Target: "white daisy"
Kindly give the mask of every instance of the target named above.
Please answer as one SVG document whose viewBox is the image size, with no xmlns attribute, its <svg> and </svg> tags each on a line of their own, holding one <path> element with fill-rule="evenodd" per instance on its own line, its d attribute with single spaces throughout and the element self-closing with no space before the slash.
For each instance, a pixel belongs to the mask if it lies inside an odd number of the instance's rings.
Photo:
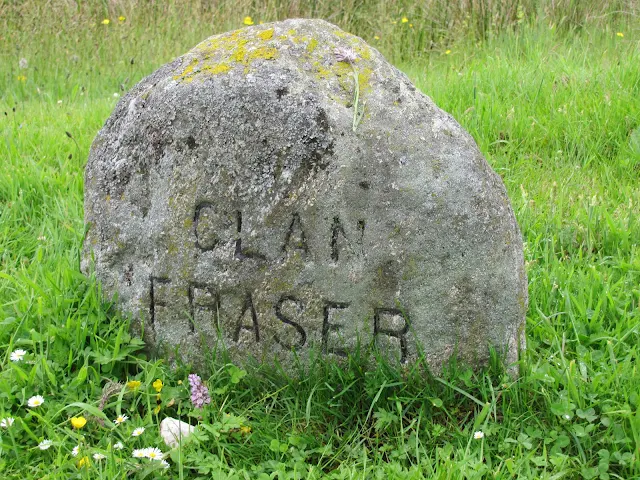
<svg viewBox="0 0 640 480">
<path fill-rule="evenodd" d="M 146 449 L 134 449 L 132 453 L 132 456 L 135 458 L 145 458 L 146 456 Z"/>
<path fill-rule="evenodd" d="M 119 441 L 113 445 L 113 449 L 116 450 L 122 450 L 124 447 L 123 443 Z"/>
<path fill-rule="evenodd" d="M 146 457 L 152 460 L 162 460 L 162 451 L 159 449 L 155 447 L 150 447 L 144 450 L 146 450 Z"/>
<path fill-rule="evenodd" d="M 73 448 L 71 453 L 73 457 L 75 457 L 79 454 L 80 448 L 80 446 L 78 445 Z"/>
<path fill-rule="evenodd" d="M 484 433 L 481 431 L 476 431 L 473 436 L 474 439 L 478 440 L 484 438 Z"/>
<path fill-rule="evenodd" d="M 14 422 L 15 421 L 13 417 L 8 417 L 1 420 L 0 421 L 0 427 L 6 429 L 12 426 Z"/>
<path fill-rule="evenodd" d="M 51 447 L 53 443 L 52 440 L 46 439 L 42 441 L 41 441 L 38 446 L 40 450 L 46 450 Z"/>
<path fill-rule="evenodd" d="M 163 459 L 162 461 L 161 459 L 161 465 L 166 469 L 167 469 L 171 466 L 170 465 L 168 461 Z"/>
<path fill-rule="evenodd" d="M 94 453 L 93 456 L 94 459 L 98 461 L 102 460 L 106 458 L 106 455 L 105 455 L 101 453 Z"/>
<path fill-rule="evenodd" d="M 14 362 L 18 362 L 23 360 L 27 352 L 25 350 L 21 349 L 15 349 L 10 355 L 10 360 Z"/>
<path fill-rule="evenodd" d="M 35 408 L 43 404 L 45 400 L 44 400 L 43 396 L 37 395 L 28 399 L 28 406 L 31 408 Z"/>
<path fill-rule="evenodd" d="M 114 423 L 117 425 L 121 424 L 127 421 L 129 417 L 125 415 L 119 415 L 115 420 L 114 418 Z"/>
<path fill-rule="evenodd" d="M 135 429 L 134 429 L 131 435 L 131 436 L 136 437 L 142 435 L 142 434 L 145 430 L 145 428 L 143 427 L 139 427 Z"/>
</svg>

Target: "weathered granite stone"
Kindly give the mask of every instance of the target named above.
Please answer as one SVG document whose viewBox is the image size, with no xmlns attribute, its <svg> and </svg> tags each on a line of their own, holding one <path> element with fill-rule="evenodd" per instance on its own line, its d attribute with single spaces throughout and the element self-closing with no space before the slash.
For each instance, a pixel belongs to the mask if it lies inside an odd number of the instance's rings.
<svg viewBox="0 0 640 480">
<path fill-rule="evenodd" d="M 200 363 L 215 345 L 225 345 L 234 359 L 278 360 L 286 367 L 314 352 L 338 359 L 355 349 L 377 345 L 382 353 L 401 362 L 412 362 L 422 353 L 436 370 L 453 354 L 474 365 L 486 363 L 490 345 L 499 348 L 513 362 L 523 341 L 527 288 L 520 233 L 501 179 L 488 166 L 470 135 L 364 41 L 320 20 L 292 20 L 246 28 L 207 39 L 185 55 L 155 71 L 123 97 L 92 145 L 85 177 L 85 220 L 90 226 L 85 243 L 83 271 L 94 270 L 108 296 L 117 294 L 119 308 L 133 315 L 135 326 L 153 348 Z M 360 98 L 355 105 L 352 65 L 336 58 L 336 48 L 353 50 Z M 354 115 L 364 114 L 354 132 Z"/>
</svg>

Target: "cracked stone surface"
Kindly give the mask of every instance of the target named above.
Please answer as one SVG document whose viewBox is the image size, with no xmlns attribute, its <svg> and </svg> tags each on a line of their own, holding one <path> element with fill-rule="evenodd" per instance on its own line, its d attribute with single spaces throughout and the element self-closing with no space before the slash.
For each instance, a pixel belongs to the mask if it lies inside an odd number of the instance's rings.
<svg viewBox="0 0 640 480">
<path fill-rule="evenodd" d="M 183 56 L 162 67 L 135 86 L 118 104 L 93 143 L 85 173 L 85 220 L 89 227 L 84 246 L 82 267 L 85 274 L 93 270 L 109 298 L 117 294 L 117 308 L 133 317 L 133 326 L 156 354 L 204 366 L 215 348 L 225 348 L 234 360 L 279 361 L 287 369 L 320 355 L 341 360 L 356 349 L 377 351 L 395 362 L 409 364 L 423 354 L 435 372 L 453 355 L 474 366 L 486 364 L 491 346 L 503 353 L 507 362 L 514 362 L 523 343 L 527 293 L 521 236 L 502 181 L 483 158 L 471 136 L 363 40 L 321 20 L 290 20 L 250 27 L 209 38 Z M 347 49 L 357 56 L 353 65 L 336 58 L 336 48 Z M 353 100 L 357 72 L 359 101 Z M 363 116 L 354 131 L 354 114 Z"/>
</svg>

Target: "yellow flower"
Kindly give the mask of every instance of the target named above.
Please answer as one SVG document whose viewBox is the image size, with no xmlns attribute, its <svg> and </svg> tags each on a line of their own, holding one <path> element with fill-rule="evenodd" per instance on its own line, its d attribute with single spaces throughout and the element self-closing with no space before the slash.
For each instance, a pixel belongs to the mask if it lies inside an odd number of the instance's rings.
<svg viewBox="0 0 640 480">
<path fill-rule="evenodd" d="M 244 16 L 243 22 L 244 24 L 249 26 L 255 24 L 250 16 L 246 16 L 245 18 Z"/>
<path fill-rule="evenodd" d="M 449 55 L 451 52 L 451 50 L 446 50 L 445 53 L 447 55 Z"/>
<path fill-rule="evenodd" d="M 161 408 L 161 405 L 157 405 L 154 409 L 153 411 L 156 415 L 160 412 Z"/>
<path fill-rule="evenodd" d="M 18 75 L 20 76 L 17 76 L 17 80 L 21 82 L 25 82 L 26 80 L 26 76 L 22 75 Z"/>
<path fill-rule="evenodd" d="M 249 434 L 251 431 L 251 427 L 247 426 L 242 426 L 241 428 L 240 426 L 240 431 L 244 434 Z"/>
<path fill-rule="evenodd" d="M 409 26 L 411 28 L 413 28 L 413 24 L 410 23 Z"/>
<path fill-rule="evenodd" d="M 622 32 L 618 32 L 615 34 L 619 37 L 624 37 L 624 34 Z"/>
<path fill-rule="evenodd" d="M 104 19 L 101 23 L 104 25 L 108 25 L 110 22 L 110 20 L 108 19 Z"/>
<path fill-rule="evenodd" d="M 403 17 L 401 20 L 402 23 L 408 23 L 409 21 L 407 17 Z"/>
<path fill-rule="evenodd" d="M 118 18 L 119 22 L 123 22 L 127 19 L 123 16 L 119 16 Z"/>
<path fill-rule="evenodd" d="M 380 40 L 380 37 L 376 35 L 375 37 L 374 35 L 374 39 L 376 40 Z"/>
<path fill-rule="evenodd" d="M 153 387 L 158 393 L 161 392 L 161 391 L 163 387 L 163 383 L 161 379 L 156 379 L 158 380 L 154 381 L 152 385 Z"/>
<path fill-rule="evenodd" d="M 81 417 L 72 417 L 70 421 L 74 429 L 80 429 L 84 427 L 85 426 L 87 421 L 85 417 L 79 416 Z"/>
<path fill-rule="evenodd" d="M 141 381 L 135 380 L 130 380 L 132 381 L 128 381 L 126 385 L 131 390 L 135 390 L 139 388 L 141 384 Z"/>
<path fill-rule="evenodd" d="M 78 468 L 82 468 L 86 466 L 88 467 L 90 465 L 90 461 L 88 456 L 84 456 L 77 462 L 77 466 Z"/>
</svg>

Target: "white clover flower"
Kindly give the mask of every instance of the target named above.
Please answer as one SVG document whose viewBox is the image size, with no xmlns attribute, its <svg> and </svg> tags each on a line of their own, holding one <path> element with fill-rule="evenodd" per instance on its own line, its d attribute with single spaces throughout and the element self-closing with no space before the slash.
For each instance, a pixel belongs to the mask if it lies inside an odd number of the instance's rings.
<svg viewBox="0 0 640 480">
<path fill-rule="evenodd" d="M 72 454 L 73 457 L 75 457 L 79 454 L 80 448 L 79 444 L 78 446 L 77 444 L 72 450 L 71 454 Z"/>
<path fill-rule="evenodd" d="M 19 68 L 22 69 L 27 69 L 28 67 L 28 60 L 25 58 L 20 58 L 19 63 Z"/>
<path fill-rule="evenodd" d="M 131 435 L 131 436 L 136 437 L 142 435 L 142 434 L 145 430 L 145 428 L 143 427 L 139 427 L 135 429 L 134 429 Z"/>
<path fill-rule="evenodd" d="M 25 350 L 21 349 L 15 349 L 10 355 L 10 360 L 14 362 L 19 362 L 23 360 L 27 352 Z"/>
<path fill-rule="evenodd" d="M 46 439 L 45 439 L 39 443 L 38 448 L 41 450 L 46 450 L 51 447 L 53 443 L 52 440 Z"/>
<path fill-rule="evenodd" d="M 134 449 L 132 453 L 132 457 L 137 458 L 145 458 L 146 456 L 146 449 Z"/>
<path fill-rule="evenodd" d="M 484 433 L 481 431 L 476 431 L 473 436 L 474 439 L 478 440 L 484 438 Z"/>
<path fill-rule="evenodd" d="M 572 417 L 568 414 L 564 414 L 563 417 L 566 420 L 570 420 L 571 418 Z"/>
<path fill-rule="evenodd" d="M 149 447 L 145 449 L 146 457 L 152 460 L 162 460 L 162 456 L 163 454 L 161 450 L 155 447 Z"/>
<path fill-rule="evenodd" d="M 101 453 L 94 453 L 93 456 L 94 459 L 98 461 L 102 460 L 106 458 L 106 455 L 105 455 Z"/>
<path fill-rule="evenodd" d="M 124 447 L 123 443 L 119 441 L 113 445 L 113 449 L 116 450 L 122 450 Z"/>
<path fill-rule="evenodd" d="M 13 417 L 8 417 L 1 420 L 0 421 L 0 427 L 6 429 L 7 429 L 13 425 L 15 421 Z"/>
<path fill-rule="evenodd" d="M 33 408 L 39 407 L 41 405 L 45 402 L 45 399 L 41 396 L 39 394 L 28 399 L 28 407 Z"/>
<path fill-rule="evenodd" d="M 114 423 L 117 425 L 121 424 L 127 421 L 129 417 L 125 415 L 119 415 L 115 420 L 114 418 Z"/>
</svg>

